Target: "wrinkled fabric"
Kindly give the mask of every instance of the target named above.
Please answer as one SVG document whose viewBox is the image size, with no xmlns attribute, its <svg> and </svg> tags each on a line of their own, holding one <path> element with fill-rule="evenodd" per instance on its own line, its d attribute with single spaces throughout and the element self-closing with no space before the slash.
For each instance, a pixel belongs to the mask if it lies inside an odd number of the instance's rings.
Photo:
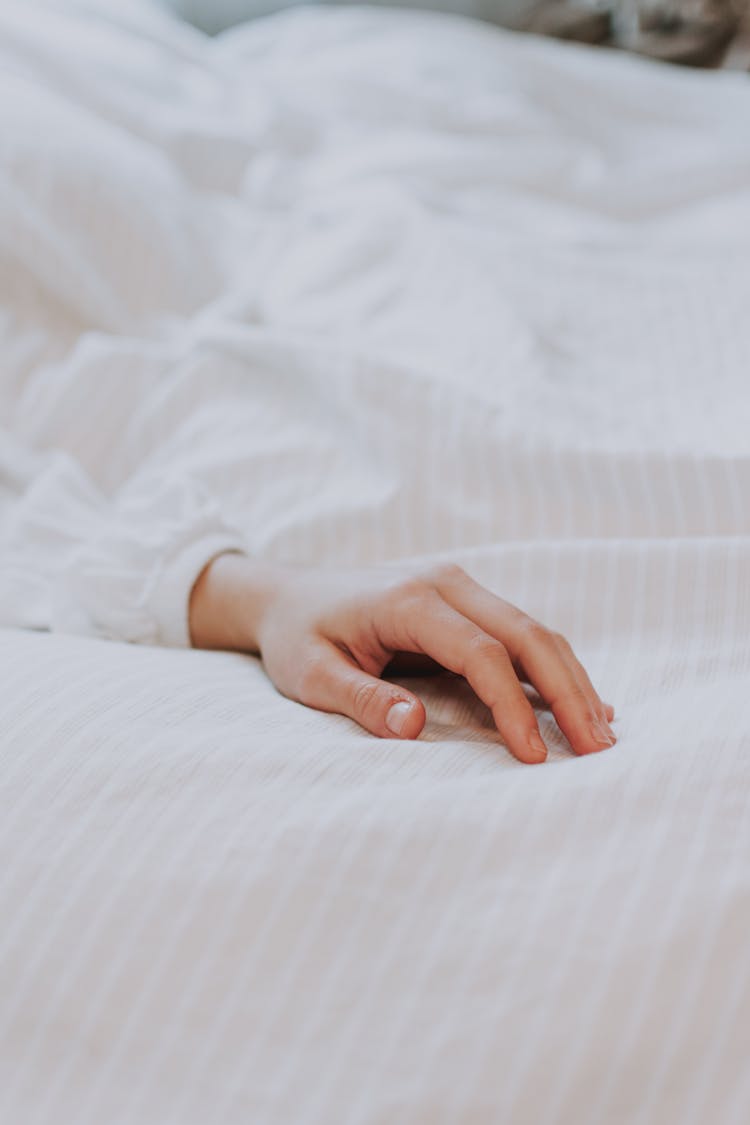
<svg viewBox="0 0 750 1125">
<path fill-rule="evenodd" d="M 3 425 L 1 621 L 134 640 L 187 643 L 185 602 L 196 574 L 216 550 L 233 547 L 304 562 L 371 562 L 511 539 L 747 531 L 747 414 L 733 399 L 743 383 L 747 350 L 747 85 L 737 76 L 697 76 L 489 32 L 478 25 L 402 14 L 300 12 L 247 26 L 214 41 L 138 5 L 98 18 L 70 6 L 11 3 L 3 10 L 0 274 L 7 348 L 0 389 Z M 673 488 L 673 467 L 682 459 L 705 466 L 703 487 L 684 501 Z M 559 465 L 579 464 L 586 492 Z M 622 483 L 598 471 L 605 456 Z"/>
<path fill-rule="evenodd" d="M 5 1 L 0 10 L 0 626 L 0 1120 L 27 1125 L 495 1124 L 744 1125 L 750 1116 L 748 933 L 750 929 L 750 398 L 750 84 L 743 75 L 684 73 L 602 51 L 513 36 L 451 18 L 366 10 L 297 10 L 208 40 L 143 3 Z M 428 707 L 424 736 L 410 744 L 374 739 L 344 717 L 313 712 L 278 695 L 255 658 L 187 650 L 187 595 L 207 559 L 234 546 L 271 560 L 317 565 L 458 561 L 481 582 L 568 636 L 603 696 L 616 706 L 617 747 L 576 760 L 546 709 L 538 708 L 550 762 L 523 768 L 506 753 L 487 712 L 458 677 L 409 681 Z"/>
</svg>

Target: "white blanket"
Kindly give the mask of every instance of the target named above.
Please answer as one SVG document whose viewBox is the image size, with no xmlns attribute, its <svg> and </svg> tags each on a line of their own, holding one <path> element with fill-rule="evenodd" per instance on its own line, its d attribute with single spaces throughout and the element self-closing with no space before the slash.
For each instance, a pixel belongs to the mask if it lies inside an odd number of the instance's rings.
<svg viewBox="0 0 750 1125">
<path fill-rule="evenodd" d="M 750 710 L 750 83 L 742 76 L 671 71 L 610 54 L 517 37 L 451 18 L 365 10 L 300 10 L 208 40 L 134 0 L 107 17 L 93 2 L 5 0 L 0 13 L 0 624 L 0 1121 L 18 1125 L 516 1123 L 743 1125 L 750 1116 Z M 482 581 L 569 636 L 618 715 L 615 750 L 575 760 L 549 717 L 541 720 L 551 763 L 533 770 L 512 761 L 468 688 L 448 675 L 417 685 L 429 708 L 425 735 L 414 745 L 373 739 L 343 718 L 311 712 L 276 695 L 256 660 L 101 639 L 186 644 L 185 593 L 210 553 L 237 544 L 267 557 L 325 564 L 453 557 Z"/>
</svg>

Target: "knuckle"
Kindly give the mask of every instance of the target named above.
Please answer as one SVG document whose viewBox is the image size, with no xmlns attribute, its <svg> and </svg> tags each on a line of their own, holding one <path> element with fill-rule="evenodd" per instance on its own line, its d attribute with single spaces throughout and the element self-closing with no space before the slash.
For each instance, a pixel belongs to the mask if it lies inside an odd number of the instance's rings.
<svg viewBox="0 0 750 1125">
<path fill-rule="evenodd" d="M 520 629 L 520 650 L 524 651 L 531 647 L 546 646 L 554 645 L 553 636 L 548 629 L 535 619 L 527 617 L 521 622 Z"/>
<path fill-rule="evenodd" d="M 409 597 L 422 597 L 430 595 L 441 588 L 466 580 L 468 576 L 463 568 L 457 564 L 449 562 L 439 563 L 427 569 L 418 571 L 401 579 L 396 588 L 397 592 L 402 596 Z"/>
<path fill-rule="evenodd" d="M 492 637 L 482 633 L 477 633 L 468 641 L 468 648 L 470 657 L 476 659 L 503 659 L 507 658 L 507 650 L 501 642 Z"/>
<path fill-rule="evenodd" d="M 550 631 L 550 637 L 555 643 L 557 645 L 568 651 L 571 647 L 568 641 L 562 633 L 555 631 Z"/>
<path fill-rule="evenodd" d="M 366 719 L 371 714 L 375 705 L 381 694 L 380 685 L 376 683 L 364 682 L 358 686 L 355 692 L 353 701 L 354 713 L 358 720 Z"/>
<path fill-rule="evenodd" d="M 425 579 L 423 575 L 413 575 L 402 579 L 394 589 L 394 593 L 400 604 L 421 604 L 426 600 L 430 592 L 430 585 Z"/>
<path fill-rule="evenodd" d="M 399 586 L 392 604 L 392 611 L 395 619 L 399 620 L 403 626 L 408 629 L 412 627 L 416 621 L 429 615 L 434 606 L 436 595 L 434 590 L 422 577 L 405 579 Z"/>
<path fill-rule="evenodd" d="M 428 572 L 429 581 L 436 587 L 442 587 L 454 585 L 463 581 L 468 577 L 464 569 L 456 563 L 449 562 L 438 564 Z"/>
</svg>

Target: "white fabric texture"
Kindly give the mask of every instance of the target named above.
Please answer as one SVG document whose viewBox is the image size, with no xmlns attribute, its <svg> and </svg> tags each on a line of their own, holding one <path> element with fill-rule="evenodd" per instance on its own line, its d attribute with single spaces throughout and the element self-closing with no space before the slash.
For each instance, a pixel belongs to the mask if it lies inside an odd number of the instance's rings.
<svg viewBox="0 0 750 1125">
<path fill-rule="evenodd" d="M 294 11 L 208 40 L 146 5 L 6 0 L 0 11 L 0 317 L 0 623 L 0 1121 L 20 1125 L 518 1123 L 744 1125 L 750 1115 L 750 864 L 750 266 L 750 84 L 744 76 L 677 72 L 616 55 L 505 34 L 453 18 L 362 9 Z M 186 644 L 186 595 L 201 566 L 217 551 L 241 545 L 265 558 L 325 564 L 456 559 L 480 580 L 568 636 L 617 714 L 617 747 L 576 760 L 547 714 L 540 715 L 551 762 L 534 769 L 513 762 L 469 688 L 449 675 L 415 683 L 429 710 L 425 734 L 413 745 L 374 739 L 344 718 L 312 712 L 278 696 L 254 658 L 153 647 Z"/>
</svg>

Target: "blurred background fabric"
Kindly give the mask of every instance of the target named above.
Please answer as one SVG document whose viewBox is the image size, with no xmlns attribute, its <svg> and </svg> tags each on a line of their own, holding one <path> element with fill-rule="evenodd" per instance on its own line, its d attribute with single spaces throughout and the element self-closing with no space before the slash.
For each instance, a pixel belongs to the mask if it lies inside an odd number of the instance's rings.
<svg viewBox="0 0 750 1125">
<path fill-rule="evenodd" d="M 730 65 L 734 69 L 750 69 L 750 6 L 747 0 L 406 0 L 370 0 L 371 5 L 441 11 L 478 19 L 511 29 L 534 32 L 577 41 L 612 45 L 669 62 L 700 66 Z M 156 0 L 204 31 L 216 33 L 238 23 L 304 4 L 306 0 Z M 346 4 L 348 0 L 319 0 L 333 6 Z"/>
<path fill-rule="evenodd" d="M 310 0 L 159 0 L 175 12 L 208 32 L 216 32 L 241 21 L 262 16 L 288 7 L 301 6 Z M 508 27 L 523 27 L 529 20 L 531 13 L 542 6 L 544 0 L 414 0 L 410 3 L 399 5 L 398 0 L 370 0 L 376 6 L 407 7 L 450 12 L 484 20 Z M 347 0 L 324 0 L 328 3 L 344 5 Z"/>
</svg>

